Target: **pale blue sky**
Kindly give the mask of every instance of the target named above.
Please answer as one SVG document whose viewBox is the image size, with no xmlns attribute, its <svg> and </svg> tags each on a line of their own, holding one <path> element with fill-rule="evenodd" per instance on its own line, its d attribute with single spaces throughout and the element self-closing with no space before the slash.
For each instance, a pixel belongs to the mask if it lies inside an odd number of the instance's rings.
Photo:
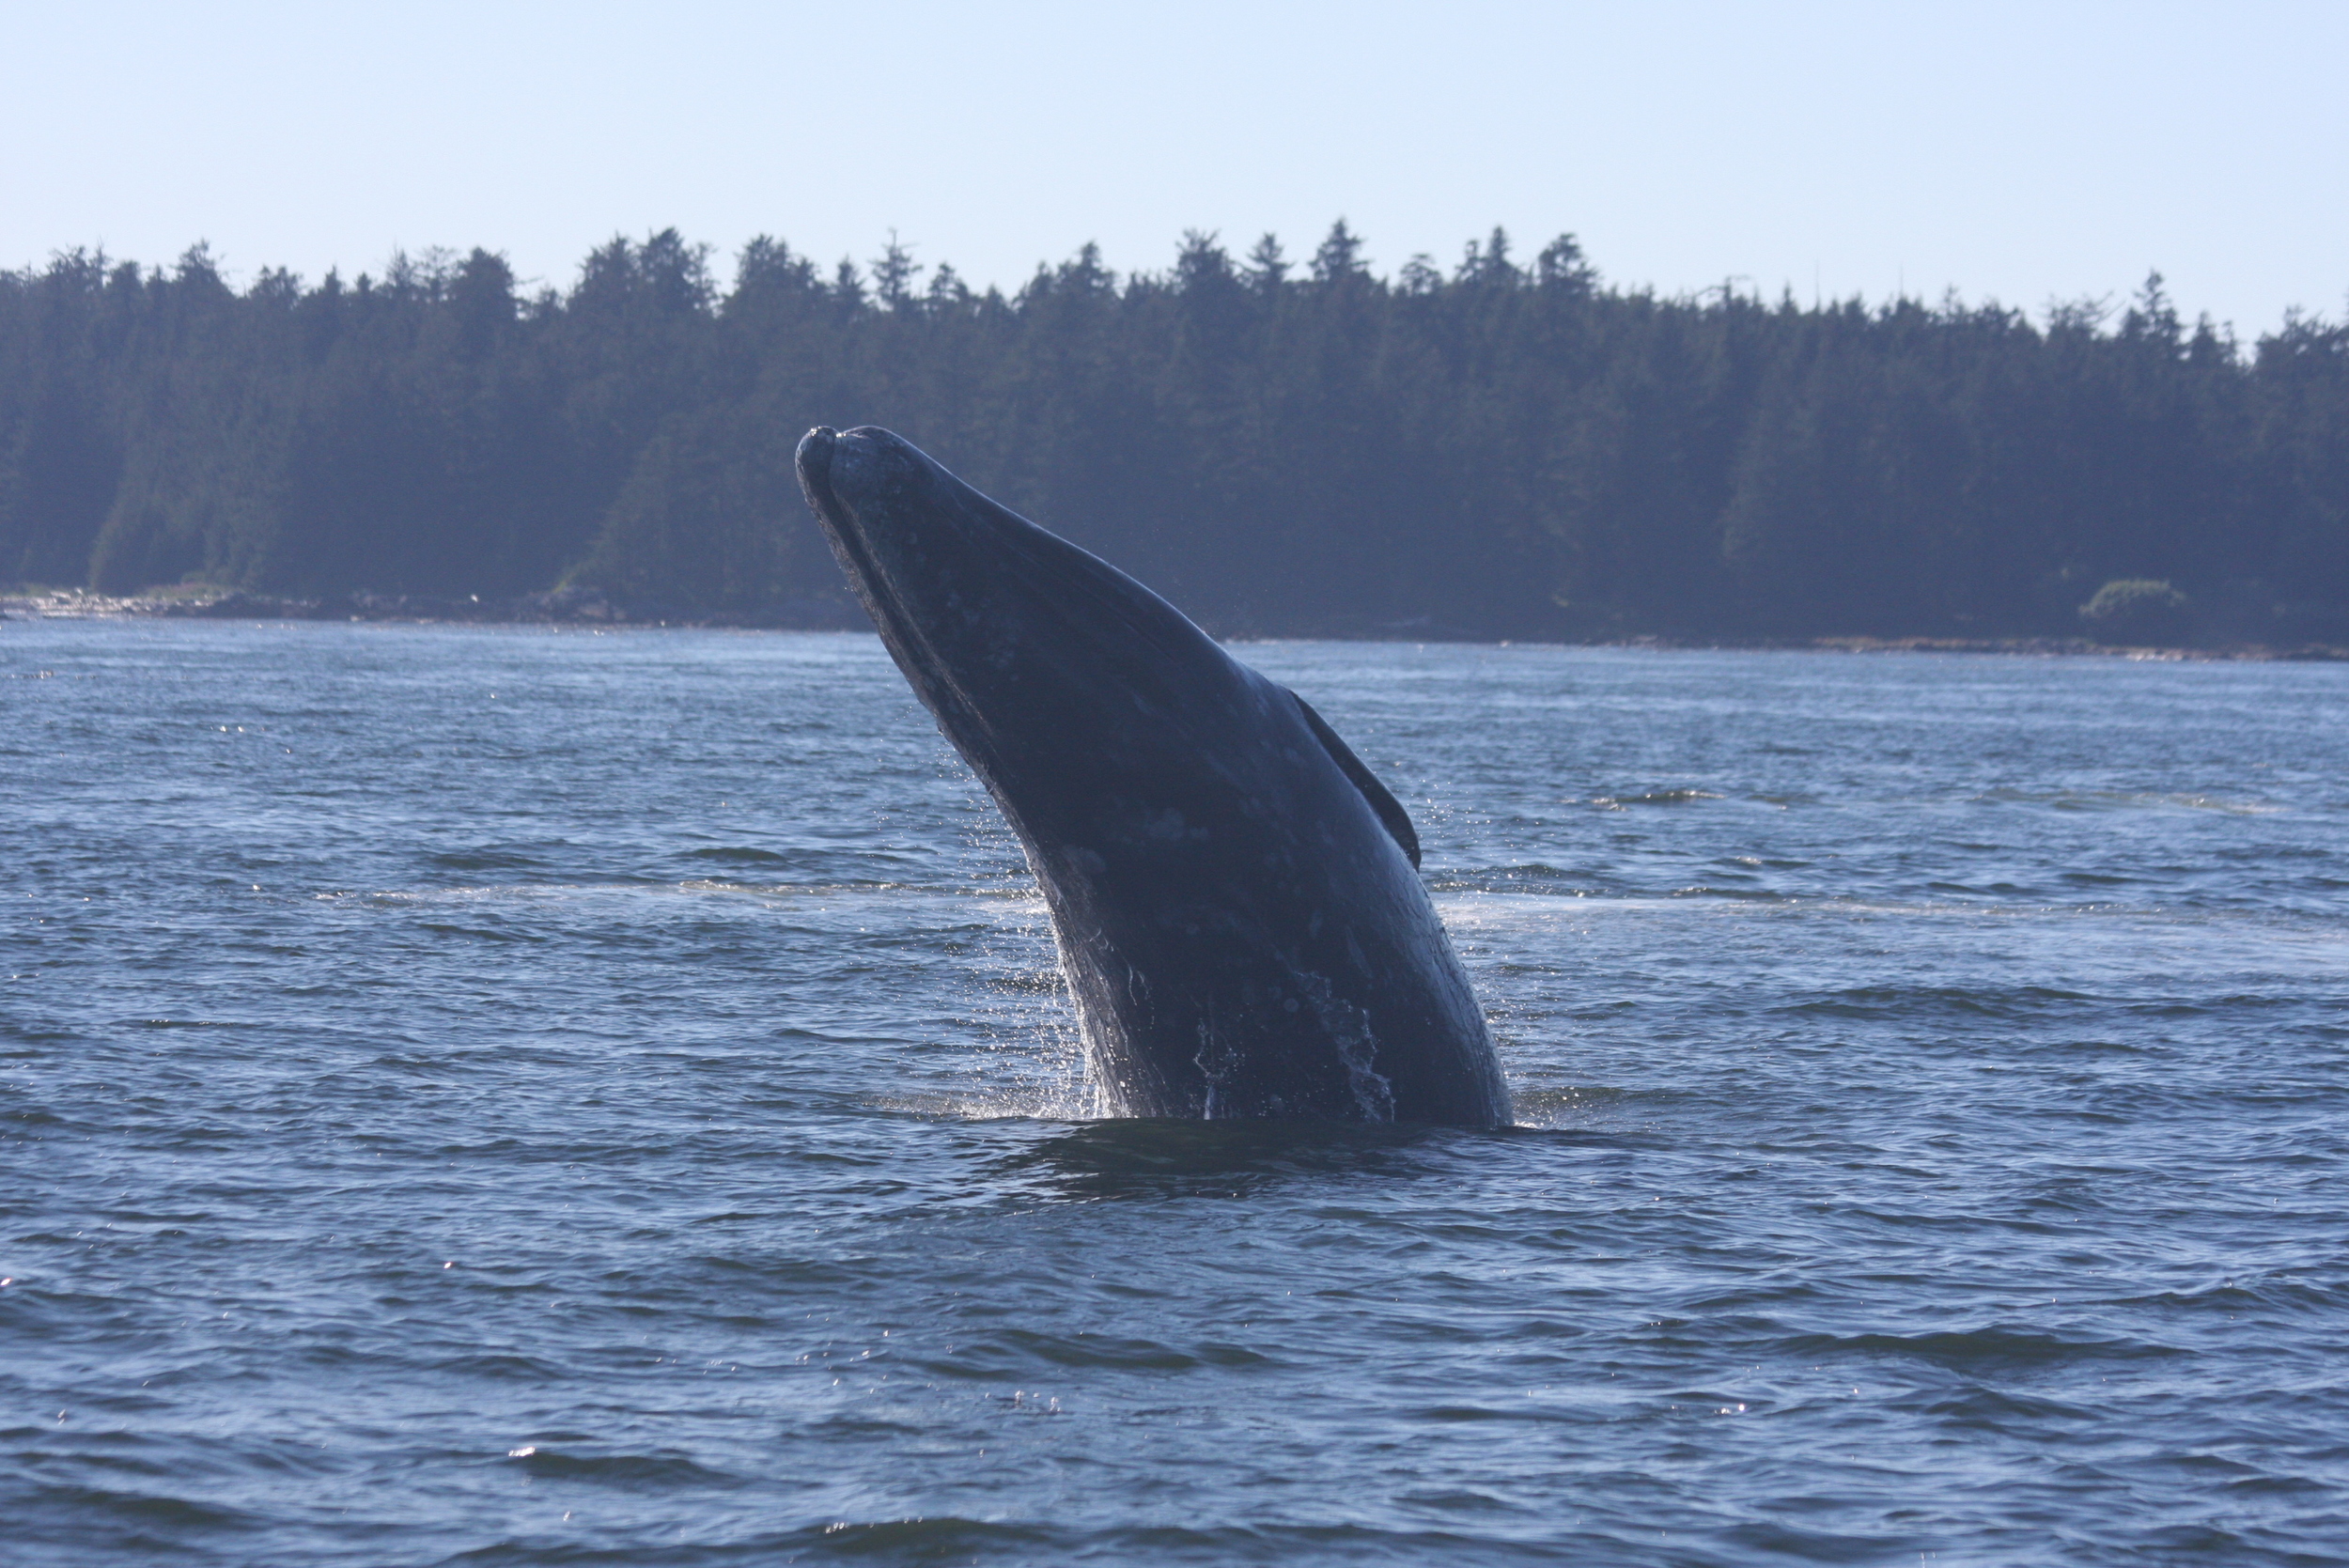
<svg viewBox="0 0 2349 1568">
<path fill-rule="evenodd" d="M 2053 297 L 2123 295 L 2158 266 L 2179 303 L 2258 334 L 2294 304 L 2338 318 L 2349 290 L 2349 0 L 2215 4 L 0 4 L 0 265 L 20 266 L 77 243 L 157 261 L 206 238 L 236 278 L 272 263 L 317 274 L 376 268 L 396 246 L 502 249 L 526 278 L 567 285 L 589 245 L 670 225 L 729 256 L 750 235 L 769 231 L 824 261 L 874 255 L 894 227 L 923 261 L 951 260 L 972 280 L 1009 285 L 1094 239 L 1116 269 L 1163 269 L 1184 228 L 1218 229 L 1237 251 L 1270 228 L 1299 256 L 1342 213 L 1382 272 L 1424 250 L 1450 266 L 1465 240 L 1504 224 L 1526 253 L 1572 229 L 1609 279 L 1679 292 L 1734 277 L 1769 292 L 1938 295 L 1945 287 L 2037 309 Z"/>
</svg>

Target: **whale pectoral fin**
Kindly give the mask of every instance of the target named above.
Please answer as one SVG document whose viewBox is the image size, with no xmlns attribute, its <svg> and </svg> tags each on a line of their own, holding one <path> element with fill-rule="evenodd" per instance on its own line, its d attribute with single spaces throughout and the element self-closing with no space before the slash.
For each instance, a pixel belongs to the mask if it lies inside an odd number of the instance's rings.
<svg viewBox="0 0 2349 1568">
<path fill-rule="evenodd" d="M 1310 728 L 1349 780 L 1355 784 L 1416 870 L 1421 865 L 1421 850 L 1416 830 L 1403 806 L 1308 702 L 1291 691 Z"/>
</svg>

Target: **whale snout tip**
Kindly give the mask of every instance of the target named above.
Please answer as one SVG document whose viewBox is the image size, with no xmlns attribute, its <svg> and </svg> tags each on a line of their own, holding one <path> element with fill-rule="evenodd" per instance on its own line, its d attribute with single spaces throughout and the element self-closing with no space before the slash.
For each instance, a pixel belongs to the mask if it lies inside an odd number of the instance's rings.
<svg viewBox="0 0 2349 1568">
<path fill-rule="evenodd" d="M 818 426 L 812 428 L 803 436 L 795 452 L 795 467 L 803 492 L 811 506 L 820 515 L 829 514 L 829 504 L 835 502 L 832 482 L 832 460 L 836 442 L 836 432 L 830 427 Z"/>
<path fill-rule="evenodd" d="M 817 426 L 808 430 L 797 446 L 795 457 L 796 466 L 802 479 L 827 474 L 838 433 L 831 427 Z"/>
</svg>

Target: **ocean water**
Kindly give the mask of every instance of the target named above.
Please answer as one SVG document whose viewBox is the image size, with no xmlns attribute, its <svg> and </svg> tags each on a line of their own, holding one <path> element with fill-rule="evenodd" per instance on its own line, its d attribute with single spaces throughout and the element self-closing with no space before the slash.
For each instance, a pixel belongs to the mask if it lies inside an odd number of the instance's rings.
<svg viewBox="0 0 2349 1568">
<path fill-rule="evenodd" d="M 1952 657 L 1289 644 L 1237 650 L 1319 706 L 1418 816 L 1431 887 L 1492 1015 L 1523 1125 L 1499 1132 L 1092 1121 L 1042 917 L 1014 845 L 868 636 L 16 620 L 0 629 L 0 1551 L 8 1564 L 1487 1563 L 2310 1563 L 2349 1561 L 2349 668 Z"/>
</svg>

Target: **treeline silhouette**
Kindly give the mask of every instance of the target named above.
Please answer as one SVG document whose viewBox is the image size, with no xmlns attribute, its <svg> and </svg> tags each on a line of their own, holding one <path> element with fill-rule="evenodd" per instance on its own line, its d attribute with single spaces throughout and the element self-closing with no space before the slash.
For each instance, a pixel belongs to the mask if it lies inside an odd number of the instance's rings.
<svg viewBox="0 0 2349 1568">
<path fill-rule="evenodd" d="M 2295 315 L 2247 350 L 2206 321 L 2188 329 L 2153 278 L 2123 310 L 2075 303 L 2032 318 L 1999 305 L 1770 302 L 1728 287 L 1686 299 L 1604 287 L 1569 237 L 1523 263 L 1498 229 L 1446 271 L 1421 257 L 1379 277 L 1343 222 L 1299 264 L 1268 236 L 1242 256 L 1193 233 L 1164 273 L 1112 274 L 1092 246 L 1007 295 L 919 265 L 894 241 L 876 261 L 824 269 L 770 239 L 752 241 L 722 293 L 701 248 L 668 231 L 596 249 L 568 289 L 525 293 L 498 255 L 398 256 L 378 276 L 308 284 L 280 270 L 232 289 L 201 245 L 163 270 L 77 252 L 0 278 L 0 579 L 121 592 L 191 580 L 280 595 L 515 596 L 564 586 L 678 616 L 820 621 L 847 607 L 837 572 L 795 490 L 790 452 L 809 425 L 887 424 L 998 497 L 1143 578 L 1211 628 L 1229 632 L 1509 636 L 2077 634 L 2080 607 L 2112 580 L 2141 580 L 2183 634 L 2248 641 L 2349 640 L 2349 329 Z"/>
</svg>

